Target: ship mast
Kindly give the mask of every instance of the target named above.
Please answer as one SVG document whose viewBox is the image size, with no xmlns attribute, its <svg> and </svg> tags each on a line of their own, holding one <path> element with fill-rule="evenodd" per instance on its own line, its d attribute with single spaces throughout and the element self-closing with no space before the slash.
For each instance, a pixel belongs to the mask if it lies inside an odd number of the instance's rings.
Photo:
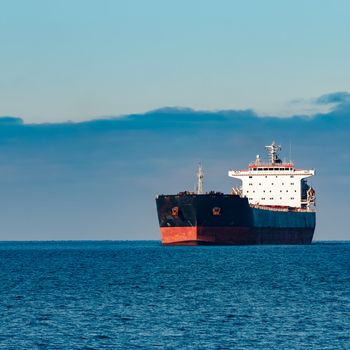
<svg viewBox="0 0 350 350">
<path fill-rule="evenodd" d="M 201 163 L 199 163 L 197 174 L 197 194 L 203 194 L 203 177 L 204 175 Z"/>
<path fill-rule="evenodd" d="M 279 163 L 281 162 L 278 156 L 278 152 L 282 150 L 281 146 L 276 144 L 274 140 L 271 145 L 264 146 L 269 156 L 269 158 L 270 164 L 274 164 Z"/>
</svg>

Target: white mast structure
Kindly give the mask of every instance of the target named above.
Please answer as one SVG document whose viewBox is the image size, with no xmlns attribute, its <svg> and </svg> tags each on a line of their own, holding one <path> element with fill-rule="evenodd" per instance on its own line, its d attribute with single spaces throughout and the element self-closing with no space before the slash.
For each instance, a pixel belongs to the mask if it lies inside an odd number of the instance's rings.
<svg viewBox="0 0 350 350">
<path fill-rule="evenodd" d="M 264 146 L 269 156 L 269 160 L 271 164 L 281 163 L 280 159 L 278 157 L 278 152 L 282 150 L 281 146 L 276 144 L 274 140 L 271 145 Z"/>
<path fill-rule="evenodd" d="M 204 175 L 201 163 L 199 163 L 197 174 L 197 194 L 203 194 L 203 177 Z"/>
</svg>

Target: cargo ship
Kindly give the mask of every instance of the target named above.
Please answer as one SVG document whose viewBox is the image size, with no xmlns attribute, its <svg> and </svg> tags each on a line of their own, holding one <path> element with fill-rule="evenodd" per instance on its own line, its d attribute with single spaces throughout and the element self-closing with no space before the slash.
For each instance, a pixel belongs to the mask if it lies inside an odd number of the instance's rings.
<svg viewBox="0 0 350 350">
<path fill-rule="evenodd" d="M 265 147 L 268 154 L 268 161 L 263 161 L 258 154 L 255 161 L 249 164 L 246 170 L 229 170 L 227 175 L 241 181 L 241 186 L 232 188 L 232 192 L 228 194 L 212 191 L 203 193 L 203 171 L 200 165 L 197 174 L 197 187 L 195 192 L 186 191 L 171 195 L 157 195 L 156 202 L 162 245 L 246 245 L 269 244 L 311 244 L 316 224 L 315 193 L 314 189 L 307 184 L 307 179 L 315 174 L 315 170 L 304 170 L 296 168 L 291 161 L 286 162 L 281 160 L 278 154 L 282 148 L 274 142 Z"/>
</svg>

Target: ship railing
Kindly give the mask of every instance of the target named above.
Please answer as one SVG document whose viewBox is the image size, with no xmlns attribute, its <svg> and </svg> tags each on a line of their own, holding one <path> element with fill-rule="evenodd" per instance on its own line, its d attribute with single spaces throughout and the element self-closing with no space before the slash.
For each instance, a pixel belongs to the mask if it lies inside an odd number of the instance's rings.
<svg viewBox="0 0 350 350">
<path fill-rule="evenodd" d="M 205 192 L 201 194 L 196 193 L 198 192 L 188 191 L 181 191 L 183 192 L 179 192 L 175 195 L 180 196 L 185 196 L 202 195 L 224 195 L 224 193 L 222 192 L 217 191 L 213 191 Z"/>
<path fill-rule="evenodd" d="M 258 162 L 254 161 L 249 163 L 249 166 L 253 166 L 264 167 L 264 166 L 271 167 L 294 167 L 294 163 L 290 162 L 275 163 L 267 162 L 266 161 L 257 163 Z"/>
</svg>

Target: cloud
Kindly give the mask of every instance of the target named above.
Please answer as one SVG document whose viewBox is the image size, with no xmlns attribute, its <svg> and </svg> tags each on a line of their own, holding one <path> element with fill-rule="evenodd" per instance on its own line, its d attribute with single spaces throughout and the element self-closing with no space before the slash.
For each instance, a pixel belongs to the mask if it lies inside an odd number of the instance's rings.
<svg viewBox="0 0 350 350">
<path fill-rule="evenodd" d="M 301 98 L 292 100 L 287 103 L 276 116 L 283 117 L 303 116 L 307 116 L 311 117 L 323 115 L 330 115 L 333 111 L 337 111 L 339 117 L 339 110 L 348 111 L 349 107 L 350 99 L 350 94 L 347 92 L 335 92 L 319 96 L 321 97 L 307 99 Z"/>
<path fill-rule="evenodd" d="M 6 116 L 2 116 L 1 118 L 0 116 L 0 126 L 7 125 L 19 125 L 23 124 L 23 120 L 21 118 L 15 117 Z"/>
<path fill-rule="evenodd" d="M 326 94 L 321 96 L 316 99 L 315 98 L 315 103 L 323 105 L 324 104 L 340 104 L 349 103 L 350 101 L 350 93 L 346 92 L 336 92 L 334 93 Z"/>
<path fill-rule="evenodd" d="M 245 167 L 248 162 L 254 159 L 257 153 L 264 154 L 263 146 L 275 140 L 288 150 L 281 155 L 289 159 L 289 144 L 292 145 L 292 158 L 299 167 L 316 168 L 318 174 L 312 181 L 317 190 L 319 209 L 316 239 L 347 239 L 347 205 L 349 194 L 346 184 L 350 177 L 350 120 L 344 117 L 350 110 L 346 93 L 336 93 L 322 96 L 316 101 L 336 101 L 336 107 L 327 112 L 318 113 L 312 116 L 297 115 L 287 118 L 269 116 L 261 117 L 251 110 L 198 111 L 186 108 L 164 108 L 140 114 L 104 118 L 81 122 L 26 124 L 19 118 L 5 117 L 0 119 L 0 210 L 3 214 L 1 239 L 159 239 L 154 199 L 158 193 L 171 193 L 193 188 L 197 163 L 202 160 L 205 171 L 205 188 L 227 192 L 233 185 L 227 174 L 228 169 Z"/>
</svg>

